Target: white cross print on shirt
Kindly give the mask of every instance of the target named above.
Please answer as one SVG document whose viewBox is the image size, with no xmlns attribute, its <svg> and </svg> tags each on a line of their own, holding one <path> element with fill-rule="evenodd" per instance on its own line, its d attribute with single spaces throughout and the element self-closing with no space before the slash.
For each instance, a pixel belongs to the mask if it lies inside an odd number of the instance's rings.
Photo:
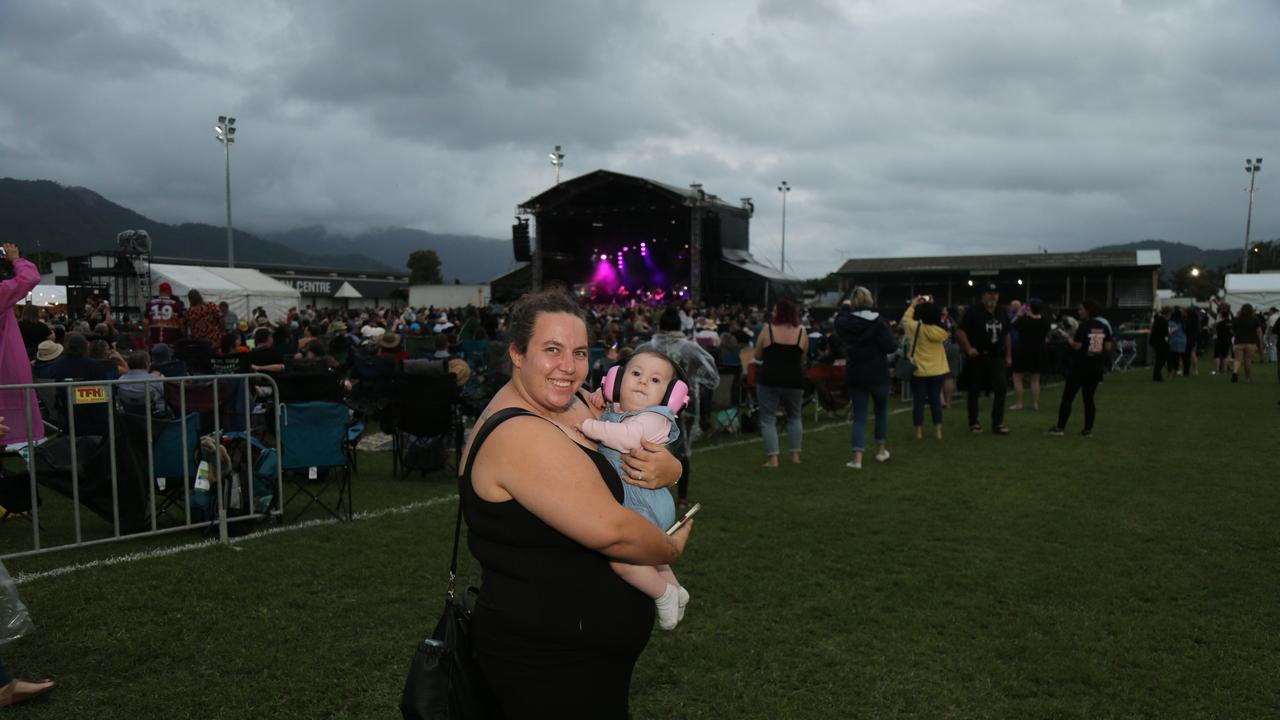
<svg viewBox="0 0 1280 720">
<path fill-rule="evenodd" d="M 991 344 L 994 345 L 998 342 L 1002 327 L 1002 323 L 997 319 L 993 317 L 987 321 L 985 327 L 989 334 Z"/>
</svg>

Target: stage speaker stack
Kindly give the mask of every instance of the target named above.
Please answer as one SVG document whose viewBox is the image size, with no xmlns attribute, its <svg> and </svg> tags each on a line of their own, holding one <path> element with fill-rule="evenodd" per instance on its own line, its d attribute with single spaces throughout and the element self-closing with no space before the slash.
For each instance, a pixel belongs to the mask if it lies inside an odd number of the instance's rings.
<svg viewBox="0 0 1280 720">
<path fill-rule="evenodd" d="M 532 261 L 529 225 L 527 219 L 517 218 L 517 223 L 512 226 L 513 246 L 514 254 L 516 262 L 528 262 Z"/>
</svg>

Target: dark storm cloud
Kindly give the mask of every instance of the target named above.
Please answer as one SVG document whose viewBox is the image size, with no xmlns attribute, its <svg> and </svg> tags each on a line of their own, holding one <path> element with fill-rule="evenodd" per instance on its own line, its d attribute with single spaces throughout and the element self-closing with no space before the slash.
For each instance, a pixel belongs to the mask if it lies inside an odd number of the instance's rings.
<svg viewBox="0 0 1280 720">
<path fill-rule="evenodd" d="M 515 204 L 545 189 L 553 175 L 545 155 L 555 143 L 565 145 L 567 177 L 602 167 L 681 185 L 696 181 L 728 200 L 754 197 L 753 247 L 776 262 L 780 229 L 779 180 L 789 180 L 787 264 L 804 276 L 827 272 L 847 256 L 1084 249 L 1093 245 L 1156 237 L 1211 246 L 1233 246 L 1243 230 L 1244 156 L 1269 156 L 1280 99 L 1280 66 L 1270 38 L 1280 16 L 1274 3 L 1085 1 L 1068 6 L 973 0 L 762 2 L 411 2 L 269 1 L 224 12 L 224 8 L 161 0 L 129 2 L 9 0 L 0 4 L 0 158 L 4 174 L 84 185 L 147 214 L 171 221 L 221 222 L 222 152 L 210 130 L 217 114 L 237 114 L 242 132 L 232 154 L 237 224 L 264 229 L 319 224 L 350 231 L 388 224 L 501 236 Z M 1272 211 L 1264 174 L 1254 218 L 1255 237 L 1280 236 L 1280 214 Z"/>
</svg>

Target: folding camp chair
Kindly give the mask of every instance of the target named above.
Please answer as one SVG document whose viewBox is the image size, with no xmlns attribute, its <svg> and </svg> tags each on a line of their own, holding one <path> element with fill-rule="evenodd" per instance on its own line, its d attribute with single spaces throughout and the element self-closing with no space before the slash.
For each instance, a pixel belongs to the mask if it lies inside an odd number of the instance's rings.
<svg viewBox="0 0 1280 720">
<path fill-rule="evenodd" d="M 391 415 L 394 427 L 393 438 L 393 474 L 398 477 L 407 470 L 405 461 L 415 438 L 435 438 L 445 436 L 446 447 L 451 441 L 456 452 L 455 459 L 461 452 L 462 431 L 457 408 L 458 389 L 453 374 L 446 372 L 438 375 L 417 375 L 407 374 L 397 377 L 395 383 L 395 403 Z"/>
<path fill-rule="evenodd" d="M 719 365 L 718 369 L 720 374 L 720 382 L 711 394 L 710 433 L 723 432 L 736 435 L 741 429 L 742 405 L 741 401 L 742 385 L 742 366 Z"/>
<path fill-rule="evenodd" d="M 185 507 L 190 497 L 190 487 L 196 476 L 199 460 L 196 455 L 200 436 L 200 413 L 191 411 L 184 420 L 176 419 L 165 421 L 153 421 L 152 458 L 154 465 L 152 480 L 156 486 L 156 517 L 163 515 L 173 508 Z"/>
<path fill-rule="evenodd" d="M 344 404 L 328 402 L 307 402 L 281 405 L 280 423 L 281 467 L 284 477 L 296 486 L 282 507 L 286 507 L 299 495 L 306 495 L 307 501 L 292 519 L 299 519 L 313 504 L 320 506 L 335 518 L 350 520 L 352 516 L 351 477 L 348 457 L 344 449 L 352 413 Z M 337 499 L 331 506 L 324 498 L 330 486 L 336 486 Z"/>
<path fill-rule="evenodd" d="M 1118 343 L 1112 369 L 1114 371 L 1127 371 L 1132 365 L 1137 355 L 1137 342 L 1131 339 L 1122 339 Z"/>
<path fill-rule="evenodd" d="M 838 413 L 846 410 L 849 405 L 845 368 L 844 364 L 818 364 L 809 368 L 806 372 L 807 383 L 812 387 L 815 400 L 815 421 L 819 408 L 829 412 Z"/>
</svg>

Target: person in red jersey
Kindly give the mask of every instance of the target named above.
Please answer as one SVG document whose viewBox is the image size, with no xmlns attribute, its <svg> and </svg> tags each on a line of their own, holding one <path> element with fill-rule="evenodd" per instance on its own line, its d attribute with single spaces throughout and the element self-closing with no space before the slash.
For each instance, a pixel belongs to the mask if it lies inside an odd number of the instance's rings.
<svg viewBox="0 0 1280 720">
<path fill-rule="evenodd" d="M 172 288 L 169 282 L 162 282 L 159 286 L 159 296 L 149 301 L 145 309 L 143 321 L 147 331 L 149 347 L 161 343 L 172 345 L 182 336 L 182 326 L 185 309 L 181 301 L 172 297 Z"/>
</svg>

